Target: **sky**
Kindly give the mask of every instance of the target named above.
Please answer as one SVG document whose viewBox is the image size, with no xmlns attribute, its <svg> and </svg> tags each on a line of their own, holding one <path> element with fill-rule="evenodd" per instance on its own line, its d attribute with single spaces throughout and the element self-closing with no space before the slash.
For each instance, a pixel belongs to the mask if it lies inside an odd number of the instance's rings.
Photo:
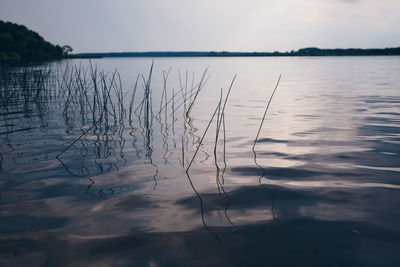
<svg viewBox="0 0 400 267">
<path fill-rule="evenodd" d="M 74 53 L 85 52 L 175 51 L 288 51 L 306 47 L 335 48 L 379 48 L 400 46 L 400 0 L 196 0 L 68 0 L 0 0 L 0 20 L 22 24 L 37 32 L 47 40 L 55 44 L 72 46 Z"/>
</svg>

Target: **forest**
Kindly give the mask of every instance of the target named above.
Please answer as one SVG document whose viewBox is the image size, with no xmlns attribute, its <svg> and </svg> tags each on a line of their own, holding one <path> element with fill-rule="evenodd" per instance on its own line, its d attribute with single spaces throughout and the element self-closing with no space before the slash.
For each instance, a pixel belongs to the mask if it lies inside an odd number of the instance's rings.
<svg viewBox="0 0 400 267">
<path fill-rule="evenodd" d="M 0 62 L 20 62 L 45 61 L 57 59 L 61 59 L 66 53 L 66 52 L 71 50 L 69 46 L 64 46 L 54 45 L 47 41 L 37 33 L 24 26 L 10 22 L 5 22 L 0 20 Z"/>
</svg>

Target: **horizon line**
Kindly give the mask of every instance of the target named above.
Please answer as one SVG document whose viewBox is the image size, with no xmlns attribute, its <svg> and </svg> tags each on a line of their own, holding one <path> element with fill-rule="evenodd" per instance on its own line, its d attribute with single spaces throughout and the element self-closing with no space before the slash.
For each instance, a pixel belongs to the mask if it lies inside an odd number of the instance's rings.
<svg viewBox="0 0 400 267">
<path fill-rule="evenodd" d="M 270 52 L 261 52 L 257 51 L 249 52 L 244 51 L 240 52 L 236 51 L 228 51 L 224 50 L 220 51 L 156 51 L 134 52 L 85 52 L 70 54 L 66 57 L 74 58 L 81 57 L 148 57 L 146 56 L 155 57 L 215 57 L 222 56 L 220 57 L 251 56 L 357 56 L 380 55 L 400 55 L 400 47 L 372 48 L 328 48 L 308 47 L 295 50 L 282 52 L 278 51 Z"/>
<path fill-rule="evenodd" d="M 289 53 L 292 51 L 296 52 L 300 50 L 306 49 L 310 49 L 329 50 L 376 50 L 393 49 L 400 48 L 400 46 L 377 47 L 362 48 L 358 47 L 352 47 L 342 48 L 338 47 L 334 48 L 322 48 L 315 46 L 308 46 L 306 47 L 300 48 L 296 50 L 294 49 L 283 51 L 277 51 L 279 50 L 271 51 L 241 51 L 219 50 L 157 50 L 135 51 L 111 51 L 99 52 L 101 51 L 93 52 L 79 52 L 74 54 L 103 54 L 108 53 L 106 54 L 113 53 L 191 53 L 195 52 L 202 53 L 221 53 L 225 52 L 230 53 L 277 53 L 275 52 L 282 53 Z"/>
</svg>

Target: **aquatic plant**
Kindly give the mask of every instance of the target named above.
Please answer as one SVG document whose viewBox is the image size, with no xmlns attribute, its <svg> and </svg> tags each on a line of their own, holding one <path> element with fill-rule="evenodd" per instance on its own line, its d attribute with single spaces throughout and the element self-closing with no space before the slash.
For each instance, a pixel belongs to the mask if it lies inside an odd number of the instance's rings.
<svg viewBox="0 0 400 267">
<path fill-rule="evenodd" d="M 24 78 L 13 79 L 5 78 L 1 80 L 0 101 L 7 103 L 1 106 L 3 111 L 12 106 L 12 101 L 17 102 L 24 107 L 24 112 L 29 113 L 33 106 L 54 116 L 61 115 L 69 139 L 55 156 L 69 175 L 88 179 L 87 194 L 97 198 L 105 198 L 127 189 L 130 185 L 125 185 L 124 189 L 102 183 L 96 176 L 118 170 L 128 162 L 124 152 L 126 137 L 125 132 L 129 130 L 129 136 L 137 158 L 151 169 L 155 190 L 159 184 L 160 164 L 170 164 L 172 155 L 184 171 L 191 187 L 198 198 L 203 224 L 211 233 L 215 234 L 206 222 L 202 198 L 190 175 L 190 171 L 199 156 L 199 151 L 204 157 L 197 162 L 200 164 L 207 160 L 211 155 L 204 146 L 205 138 L 209 132 L 211 125 L 215 125 L 215 134 L 213 144 L 213 158 L 216 171 L 215 182 L 219 197 L 223 198 L 226 204 L 223 210 L 228 223 L 234 225 L 228 214 L 230 203 L 229 191 L 225 189 L 225 172 L 227 168 L 226 152 L 226 108 L 236 78 L 235 74 L 226 91 L 221 88 L 219 99 L 201 136 L 197 135 L 198 130 L 191 116 L 201 93 L 210 76 L 206 67 L 198 82 L 186 70 L 183 80 L 179 71 L 179 88 L 168 89 L 168 80 L 173 70 L 162 71 L 162 79 L 159 97 L 156 102 L 153 97 L 154 87 L 152 80 L 154 75 L 154 60 L 151 64 L 147 75 L 138 74 L 130 88 L 124 88 L 121 77 L 117 69 L 107 73 L 96 65 L 90 61 L 88 65 L 71 65 L 67 62 L 61 65 L 56 64 L 43 68 L 27 68 L 13 71 Z M 159 123 L 162 145 L 154 147 L 154 129 Z M 273 95 L 279 83 L 279 81 L 269 101 L 260 125 L 253 147 L 253 152 Z M 163 161 L 154 160 L 154 151 L 164 149 L 163 153 L 155 154 L 162 155 Z M 183 116 L 176 116 L 178 111 Z M 157 104 L 157 111 L 153 110 Z"/>
<path fill-rule="evenodd" d="M 273 97 L 278 87 L 281 78 L 280 74 L 279 77 L 274 89 L 269 99 L 265 108 L 264 113 L 261 120 L 252 148 L 252 150 L 254 157 L 254 162 L 257 167 L 262 171 L 262 174 L 258 179 L 260 186 L 266 190 L 271 194 L 272 201 L 271 210 L 272 215 L 274 220 L 279 221 L 279 220 L 276 215 L 275 208 L 275 195 L 273 191 L 262 184 L 261 180 L 265 177 L 266 173 L 265 169 L 257 162 L 257 155 L 255 149 L 256 144 L 258 140 L 265 118 L 270 105 Z"/>
</svg>

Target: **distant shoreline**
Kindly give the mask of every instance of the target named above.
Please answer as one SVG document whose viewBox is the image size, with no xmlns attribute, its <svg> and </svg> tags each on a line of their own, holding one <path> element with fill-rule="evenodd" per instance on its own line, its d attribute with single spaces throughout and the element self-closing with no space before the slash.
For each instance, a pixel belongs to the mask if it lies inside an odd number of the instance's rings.
<svg viewBox="0 0 400 267">
<path fill-rule="evenodd" d="M 199 51 L 157 52 L 121 52 L 99 53 L 81 53 L 68 55 L 68 58 L 101 58 L 112 57 L 116 58 L 119 57 L 282 57 L 305 56 L 395 56 L 400 55 L 400 47 L 393 48 L 373 49 L 356 49 L 352 48 L 348 49 L 322 49 L 313 47 L 311 48 L 304 48 L 297 51 L 285 52 L 232 52 L 224 51 L 218 52 L 214 51 L 204 52 Z"/>
</svg>

